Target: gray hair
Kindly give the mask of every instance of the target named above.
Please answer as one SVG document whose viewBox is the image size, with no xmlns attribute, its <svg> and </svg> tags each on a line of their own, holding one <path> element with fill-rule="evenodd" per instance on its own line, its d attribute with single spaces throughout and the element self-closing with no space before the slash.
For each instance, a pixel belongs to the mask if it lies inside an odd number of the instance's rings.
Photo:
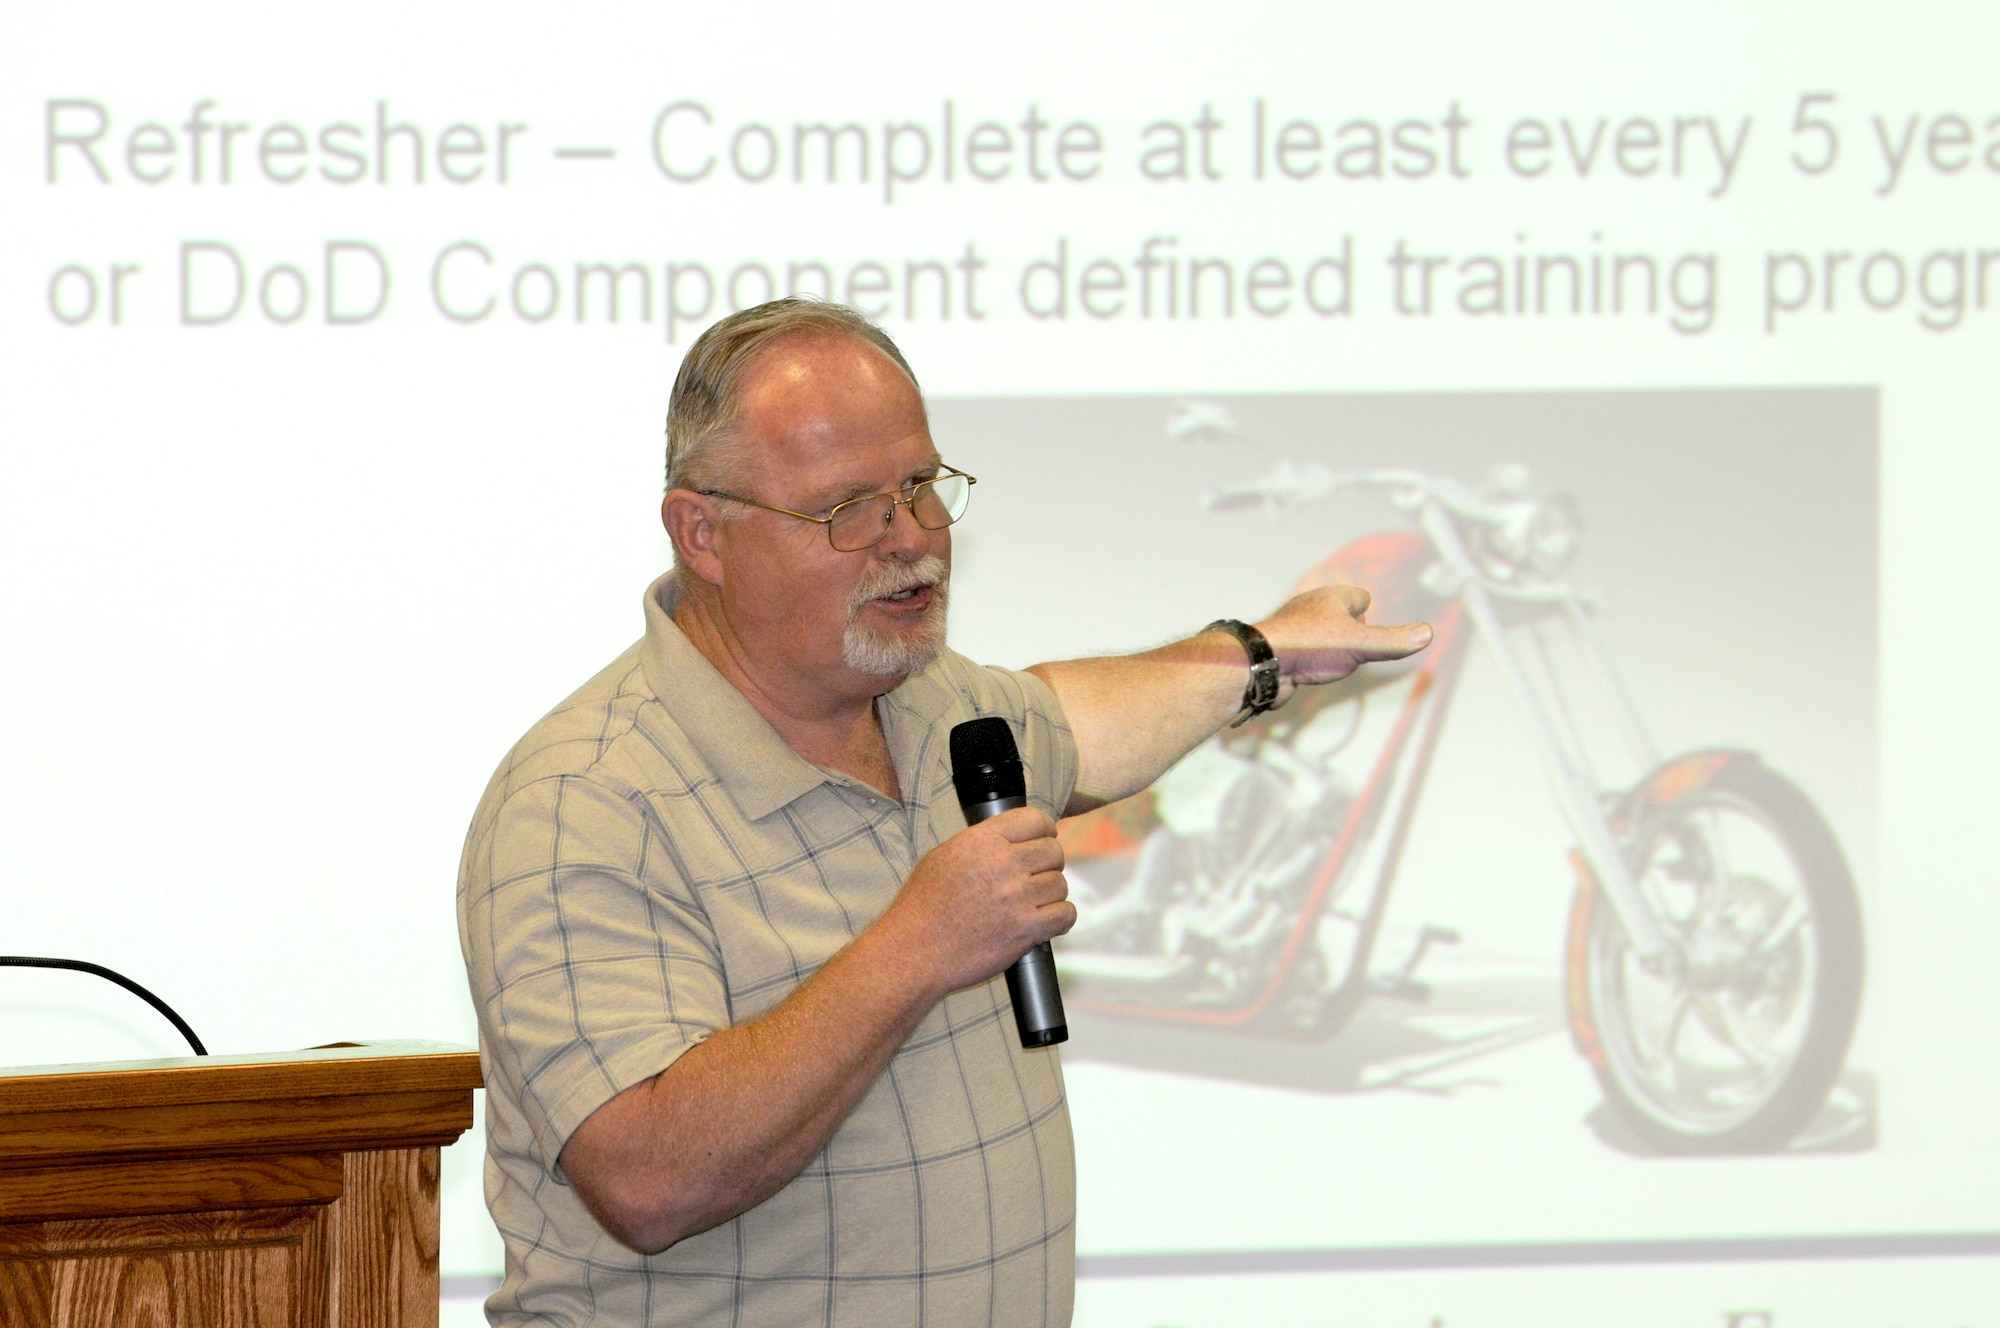
<svg viewBox="0 0 2000 1328">
<path fill-rule="evenodd" d="M 714 323 L 697 338 L 682 360 L 671 394 L 666 422 L 666 489 L 708 487 L 733 483 L 746 461 L 737 448 L 738 393 L 743 372 L 762 350 L 787 337 L 812 335 L 853 337 L 881 350 L 916 386 L 916 377 L 898 347 L 882 329 L 849 306 L 803 296 L 790 296 L 740 310 Z"/>
</svg>

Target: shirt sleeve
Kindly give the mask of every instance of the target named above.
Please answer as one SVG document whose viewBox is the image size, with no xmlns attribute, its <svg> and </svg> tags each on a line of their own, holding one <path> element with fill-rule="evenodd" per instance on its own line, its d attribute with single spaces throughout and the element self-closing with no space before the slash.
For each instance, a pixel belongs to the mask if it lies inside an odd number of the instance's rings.
<svg viewBox="0 0 2000 1328">
<path fill-rule="evenodd" d="M 574 1129 L 613 1096 L 663 1071 L 686 1050 L 729 1022 L 728 1000 L 715 938 L 656 823 L 639 799 L 584 775 L 546 777 L 512 791 L 467 853 L 461 879 L 462 938 L 488 1073 L 500 1076 L 528 1122 L 541 1163 L 560 1179 L 559 1156 Z"/>
<path fill-rule="evenodd" d="M 950 771 L 944 736 L 956 723 L 979 716 L 994 715 L 1006 718 L 1015 734 L 1024 769 L 1029 803 L 1055 819 L 1060 818 L 1073 792 L 1078 773 L 1077 747 L 1065 713 L 1053 690 L 1033 674 L 997 666 L 981 665 L 947 650 L 940 658 L 936 672 L 924 676 L 937 691 L 911 700 L 912 722 L 937 734 L 942 797 L 950 798 Z"/>
<path fill-rule="evenodd" d="M 1021 747 L 1031 801 L 1054 819 L 1059 819 L 1070 802 L 1078 775 L 1079 764 L 1077 747 L 1069 722 L 1055 693 L 1043 680 L 1033 674 L 990 667 L 985 671 L 997 675 L 1019 690 Z"/>
</svg>

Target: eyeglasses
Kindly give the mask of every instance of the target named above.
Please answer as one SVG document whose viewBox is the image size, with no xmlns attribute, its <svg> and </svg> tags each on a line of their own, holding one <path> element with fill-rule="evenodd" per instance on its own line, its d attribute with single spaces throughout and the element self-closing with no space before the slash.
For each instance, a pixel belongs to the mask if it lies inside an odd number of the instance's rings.
<svg viewBox="0 0 2000 1328">
<path fill-rule="evenodd" d="M 835 551 L 848 552 L 865 550 L 882 541 L 892 526 L 896 507 L 905 506 L 921 528 L 928 530 L 944 529 L 962 517 L 969 504 L 970 489 L 977 478 L 946 466 L 943 474 L 905 486 L 900 497 L 894 493 L 877 493 L 840 502 L 822 516 L 771 505 L 718 490 L 695 490 L 703 495 L 749 505 L 823 525 Z"/>
</svg>

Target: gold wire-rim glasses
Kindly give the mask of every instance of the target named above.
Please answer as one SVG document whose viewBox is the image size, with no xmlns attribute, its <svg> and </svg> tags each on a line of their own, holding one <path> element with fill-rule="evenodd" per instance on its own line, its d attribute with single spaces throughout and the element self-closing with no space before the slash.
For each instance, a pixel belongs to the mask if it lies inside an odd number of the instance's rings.
<svg viewBox="0 0 2000 1328">
<path fill-rule="evenodd" d="M 863 495 L 834 505 L 824 516 L 809 514 L 719 490 L 697 489 L 704 496 L 736 502 L 818 524 L 825 528 L 831 546 L 838 552 L 858 552 L 872 547 L 885 537 L 892 526 L 896 507 L 906 507 L 919 526 L 927 530 L 945 529 L 960 519 L 968 508 L 971 488 L 977 481 L 976 477 L 949 466 L 942 466 L 943 473 L 905 486 L 901 491 Z M 843 531 L 874 531 L 871 537 L 844 546 L 835 535 L 836 522 L 843 524 Z M 870 504 L 883 504 L 879 525 L 856 521 Z M 940 484 L 950 484 L 962 480 L 955 502 L 935 488 Z M 937 511 L 927 513 L 916 505 L 926 497 L 937 499 Z M 926 520 L 941 511 L 942 520 Z M 856 514 L 842 520 L 843 511 Z"/>
</svg>

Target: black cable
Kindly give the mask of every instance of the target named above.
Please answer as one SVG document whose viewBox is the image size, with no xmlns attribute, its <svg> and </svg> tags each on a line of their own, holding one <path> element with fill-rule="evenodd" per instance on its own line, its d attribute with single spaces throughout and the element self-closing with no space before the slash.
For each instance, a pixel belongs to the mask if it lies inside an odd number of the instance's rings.
<svg viewBox="0 0 2000 1328">
<path fill-rule="evenodd" d="M 0 956 L 0 966 L 31 967 L 78 971 L 98 976 L 119 985 L 146 1001 L 169 1020 L 188 1042 L 197 1056 L 205 1056 L 209 1054 L 189 1025 L 159 997 L 138 983 L 110 969 L 86 961 L 52 958 L 17 956 Z"/>
</svg>

